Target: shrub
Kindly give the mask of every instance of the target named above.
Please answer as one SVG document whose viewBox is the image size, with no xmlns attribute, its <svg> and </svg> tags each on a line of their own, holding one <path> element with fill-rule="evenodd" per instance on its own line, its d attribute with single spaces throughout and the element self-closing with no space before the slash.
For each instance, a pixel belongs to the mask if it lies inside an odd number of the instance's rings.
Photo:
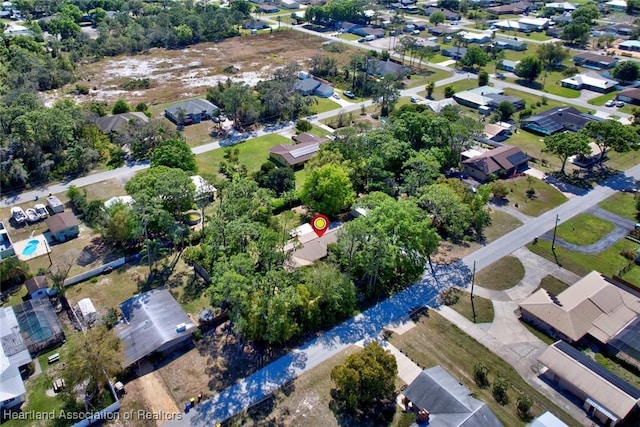
<svg viewBox="0 0 640 427">
<path fill-rule="evenodd" d="M 455 89 L 451 86 L 446 86 L 444 90 L 444 94 L 445 98 L 452 98 L 455 93 Z"/>
<path fill-rule="evenodd" d="M 629 260 L 632 261 L 636 258 L 636 255 L 634 250 L 630 248 L 624 248 L 620 253 L 620 255 Z"/>
<path fill-rule="evenodd" d="M 519 114 L 519 119 L 522 120 L 531 117 L 533 113 L 532 113 L 531 109 L 524 109 L 526 110 L 522 110 Z"/>
<path fill-rule="evenodd" d="M 489 368 L 481 362 L 475 365 L 474 370 L 474 380 L 478 386 L 478 387 L 483 388 L 488 388 L 490 384 L 488 378 Z"/>
<path fill-rule="evenodd" d="M 495 181 L 490 184 L 490 188 L 494 198 L 499 199 L 506 197 L 509 192 L 509 190 L 508 186 L 504 183 L 500 181 Z"/>
<path fill-rule="evenodd" d="M 521 418 L 525 419 L 529 418 L 531 409 L 533 405 L 533 401 L 529 396 L 525 394 L 521 394 L 516 401 L 516 405 L 518 414 Z"/>
<path fill-rule="evenodd" d="M 563 76 L 567 77 L 571 77 L 575 75 L 580 73 L 579 69 L 578 68 L 574 66 L 575 67 L 569 67 L 565 68 L 563 72 L 562 71 Z"/>
<path fill-rule="evenodd" d="M 85 85 L 81 84 L 76 84 L 75 88 L 74 93 L 80 95 L 88 95 L 89 93 L 89 87 Z"/>
<path fill-rule="evenodd" d="M 493 396 L 497 403 L 501 405 L 505 405 L 509 403 L 509 397 L 508 393 L 509 383 L 504 377 L 498 376 L 495 381 L 492 388 L 492 392 Z"/>
<path fill-rule="evenodd" d="M 312 125 L 309 121 L 302 119 L 301 119 L 296 122 L 296 130 L 299 132 L 307 132 L 311 130 L 313 126 Z"/>
</svg>

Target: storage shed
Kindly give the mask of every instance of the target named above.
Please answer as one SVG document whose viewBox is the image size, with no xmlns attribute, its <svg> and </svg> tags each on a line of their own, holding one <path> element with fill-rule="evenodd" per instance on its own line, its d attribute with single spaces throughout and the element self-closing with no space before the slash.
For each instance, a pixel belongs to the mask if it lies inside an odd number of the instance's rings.
<svg viewBox="0 0 640 427">
<path fill-rule="evenodd" d="M 96 321 L 97 316 L 97 312 L 90 298 L 85 298 L 78 301 L 78 308 L 80 312 L 85 323 L 91 324 Z"/>
</svg>

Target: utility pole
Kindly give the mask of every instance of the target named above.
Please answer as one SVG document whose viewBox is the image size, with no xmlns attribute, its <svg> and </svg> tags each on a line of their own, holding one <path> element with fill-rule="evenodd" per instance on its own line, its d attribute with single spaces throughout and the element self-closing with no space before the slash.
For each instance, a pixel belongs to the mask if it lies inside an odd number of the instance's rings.
<svg viewBox="0 0 640 427">
<path fill-rule="evenodd" d="M 557 229 L 558 224 L 559 220 L 559 215 L 556 215 L 553 237 L 552 242 L 552 252 L 556 253 L 555 252 L 555 244 Z"/>
<path fill-rule="evenodd" d="M 476 323 L 476 316 L 474 302 L 474 295 L 473 295 L 475 279 L 476 263 L 476 261 L 474 261 L 472 276 L 471 291 L 471 297 L 470 295 L 473 317 L 473 322 Z"/>
</svg>

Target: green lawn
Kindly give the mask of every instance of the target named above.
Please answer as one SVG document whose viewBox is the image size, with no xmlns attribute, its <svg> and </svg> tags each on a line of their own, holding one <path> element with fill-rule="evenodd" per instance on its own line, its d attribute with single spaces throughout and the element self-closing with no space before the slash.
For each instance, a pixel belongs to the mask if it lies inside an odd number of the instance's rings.
<svg viewBox="0 0 640 427">
<path fill-rule="evenodd" d="M 559 85 L 551 85 L 547 84 L 544 88 L 544 91 L 549 93 L 567 98 L 577 98 L 581 95 L 581 91 L 569 88 L 563 87 Z"/>
<path fill-rule="evenodd" d="M 257 138 L 251 139 L 228 148 L 233 149 L 237 148 L 239 151 L 239 161 L 247 167 L 249 174 L 258 171 L 263 163 L 269 160 L 269 156 L 268 152 L 270 148 L 278 144 L 292 144 L 291 140 L 280 135 L 276 134 L 269 134 Z M 196 159 L 200 173 L 211 174 L 216 175 L 219 171 L 218 166 L 223 159 L 227 148 L 223 148 L 204 153 L 196 156 Z"/>
<path fill-rule="evenodd" d="M 612 169 L 624 171 L 640 163 L 640 150 L 632 150 L 625 153 L 610 152 L 607 153 L 608 159 L 605 163 L 606 166 Z"/>
<path fill-rule="evenodd" d="M 517 208 L 523 213 L 530 216 L 538 216 L 543 213 L 562 204 L 566 201 L 566 197 L 559 191 L 552 186 L 536 178 L 522 177 L 517 178 L 504 181 L 510 189 L 510 193 L 506 197 L 510 204 L 514 206 L 518 205 Z M 535 191 L 531 198 L 527 193 L 529 188 Z"/>
<path fill-rule="evenodd" d="M 362 38 L 362 37 L 355 34 L 347 33 L 343 33 L 338 36 L 338 37 L 345 40 L 354 41 L 359 39 Z"/>
<path fill-rule="evenodd" d="M 318 136 L 322 138 L 325 138 L 331 135 L 331 132 L 328 131 L 318 126 L 314 125 L 313 126 L 312 128 L 308 133 Z"/>
<path fill-rule="evenodd" d="M 478 87 L 478 81 L 475 79 L 464 80 L 458 81 L 447 86 L 452 86 L 456 93 L 471 89 Z M 439 86 L 434 89 L 432 96 L 433 99 L 438 100 L 444 99 L 444 92 L 445 86 Z M 425 97 L 426 97 L 426 91 L 423 91 L 418 94 Z"/>
<path fill-rule="evenodd" d="M 602 106 L 608 101 L 615 98 L 619 91 L 615 91 L 608 93 L 594 98 L 588 101 L 589 104 L 597 106 Z"/>
<path fill-rule="evenodd" d="M 492 210 L 490 214 L 491 221 L 490 225 L 483 230 L 483 236 L 487 242 L 491 242 L 517 228 L 522 225 L 522 222 L 518 219 L 500 210 Z"/>
<path fill-rule="evenodd" d="M 436 82 L 447 78 L 452 76 L 453 73 L 433 68 L 425 67 L 424 69 L 419 71 L 415 74 L 411 76 L 411 79 L 407 81 L 407 87 L 411 88 L 423 85 L 430 81 Z"/>
<path fill-rule="evenodd" d="M 583 277 L 590 272 L 596 270 L 610 277 L 618 273 L 622 268 L 628 264 L 629 260 L 621 255 L 622 250 L 630 250 L 635 251 L 639 245 L 623 238 L 606 250 L 597 254 L 588 254 L 573 252 L 556 244 L 556 248 L 557 261 L 561 266 Z M 551 241 L 544 240 L 540 240 L 537 244 L 528 243 L 527 248 L 533 252 L 553 262 L 557 262 L 551 249 Z M 628 274 L 622 277 L 640 289 L 640 267 L 637 266 L 632 268 Z"/>
<path fill-rule="evenodd" d="M 316 96 L 313 97 L 317 104 L 311 106 L 312 114 L 324 113 L 325 112 L 341 108 L 341 105 L 335 102 L 329 98 L 324 98 Z"/>
<path fill-rule="evenodd" d="M 634 221 L 638 221 L 638 212 L 636 209 L 636 196 L 632 193 L 618 192 L 608 198 L 600 203 L 599 206 L 604 209 L 620 216 Z"/>
<path fill-rule="evenodd" d="M 473 323 L 474 319 L 473 313 L 475 308 L 475 323 L 489 323 L 493 321 L 494 315 L 492 300 L 477 296 L 473 296 L 474 303 L 472 308 L 470 293 L 463 291 L 459 291 L 459 298 L 457 302 L 450 307 Z"/>
<path fill-rule="evenodd" d="M 476 274 L 476 283 L 482 287 L 494 290 L 505 290 L 513 287 L 521 281 L 525 273 L 524 267 L 518 258 L 510 256 L 506 256 L 486 267 Z"/>
<path fill-rule="evenodd" d="M 609 233 L 615 229 L 615 224 L 593 215 L 582 213 L 561 224 L 557 228 L 557 236 L 570 243 L 582 246 L 590 245 L 597 242 L 603 238 Z"/>
<path fill-rule="evenodd" d="M 542 288 L 551 293 L 555 295 L 558 295 L 569 287 L 569 285 L 552 275 L 547 275 L 541 279 L 540 284 L 534 291 L 535 292 Z"/>
<path fill-rule="evenodd" d="M 429 61 L 431 63 L 438 64 L 447 61 L 451 60 L 452 58 L 444 56 L 444 55 L 437 53 L 439 54 L 434 55 Z"/>
<path fill-rule="evenodd" d="M 515 402 L 519 393 L 523 392 L 532 398 L 534 405 L 531 412 L 534 417 L 548 410 L 571 426 L 580 425 L 552 401 L 527 384 L 517 372 L 505 361 L 434 311 L 430 311 L 418 321 L 416 327 L 401 335 L 392 334 L 390 341 L 393 345 L 405 353 L 421 367 L 425 368 L 440 365 L 470 390 L 473 396 L 485 402 L 505 426 L 513 427 L 526 425 L 527 421 L 523 420 L 517 415 Z M 491 388 L 480 389 L 473 380 L 474 366 L 480 362 L 489 368 L 489 380 L 493 382 L 498 375 L 504 377 L 511 386 L 509 390 L 510 403 L 503 406 L 497 403 L 491 393 Z"/>
<path fill-rule="evenodd" d="M 295 179 L 296 189 L 300 190 L 306 179 L 309 173 L 308 169 L 304 168 L 303 168 L 296 171 L 295 172 Z"/>
</svg>

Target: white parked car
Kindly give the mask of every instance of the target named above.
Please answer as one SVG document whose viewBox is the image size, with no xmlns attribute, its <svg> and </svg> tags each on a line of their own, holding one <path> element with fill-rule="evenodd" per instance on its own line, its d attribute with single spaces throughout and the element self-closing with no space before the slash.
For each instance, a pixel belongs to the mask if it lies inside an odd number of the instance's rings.
<svg viewBox="0 0 640 427">
<path fill-rule="evenodd" d="M 612 99 L 613 100 L 608 100 L 604 105 L 604 106 L 609 107 L 613 107 L 615 105 L 615 101 Z"/>
</svg>

